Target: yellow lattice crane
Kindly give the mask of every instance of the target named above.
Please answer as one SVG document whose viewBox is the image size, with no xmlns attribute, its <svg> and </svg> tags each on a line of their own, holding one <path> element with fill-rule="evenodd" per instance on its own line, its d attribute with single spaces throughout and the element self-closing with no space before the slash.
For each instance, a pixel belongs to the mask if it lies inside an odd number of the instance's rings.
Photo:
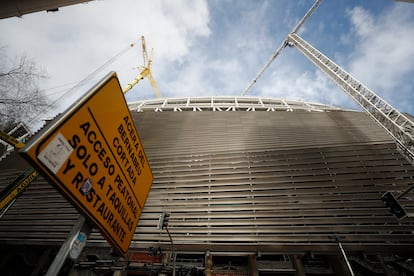
<svg viewBox="0 0 414 276">
<path fill-rule="evenodd" d="M 161 98 L 161 94 L 156 82 L 152 75 L 151 69 L 152 63 L 153 48 L 152 50 L 151 48 L 151 53 L 149 57 L 147 52 L 145 40 L 144 36 L 141 36 L 142 44 L 143 62 L 144 62 L 143 66 L 138 67 L 142 69 L 139 75 L 126 86 L 123 90 L 124 93 L 126 93 L 135 85 L 141 80 L 145 78 L 148 78 L 152 87 L 157 98 Z"/>
</svg>

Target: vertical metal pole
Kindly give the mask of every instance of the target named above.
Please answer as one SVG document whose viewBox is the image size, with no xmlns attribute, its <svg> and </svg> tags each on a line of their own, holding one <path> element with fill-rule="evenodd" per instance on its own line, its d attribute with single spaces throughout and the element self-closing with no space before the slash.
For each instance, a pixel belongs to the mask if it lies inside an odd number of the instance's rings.
<svg viewBox="0 0 414 276">
<path fill-rule="evenodd" d="M 348 259 L 342 246 L 342 245 L 338 238 L 337 241 L 337 242 L 340 248 L 342 255 L 344 258 L 349 271 L 351 275 L 351 276 L 355 276 L 355 275 L 350 264 Z"/>
<path fill-rule="evenodd" d="M 206 252 L 205 267 L 205 274 L 206 276 L 210 276 L 212 275 L 212 271 L 213 263 L 212 256 L 209 251 Z"/>
<path fill-rule="evenodd" d="M 81 214 L 78 220 L 74 225 L 67 238 L 61 247 L 56 256 L 50 267 L 45 275 L 48 276 L 53 276 L 58 275 L 58 274 L 68 255 L 71 249 L 73 242 L 74 242 L 85 223 L 85 218 Z"/>
<path fill-rule="evenodd" d="M 304 268 L 302 260 L 303 259 L 303 255 L 301 254 L 294 254 L 296 255 L 291 255 L 291 260 L 292 258 L 294 266 L 296 270 L 296 271 L 295 275 L 300 276 L 306 276 L 305 268 Z"/>
<path fill-rule="evenodd" d="M 168 227 L 165 227 L 165 228 L 167 232 L 172 246 L 173 262 L 173 276 L 177 275 L 176 274 L 176 257 L 175 248 L 172 237 L 168 229 Z"/>
</svg>

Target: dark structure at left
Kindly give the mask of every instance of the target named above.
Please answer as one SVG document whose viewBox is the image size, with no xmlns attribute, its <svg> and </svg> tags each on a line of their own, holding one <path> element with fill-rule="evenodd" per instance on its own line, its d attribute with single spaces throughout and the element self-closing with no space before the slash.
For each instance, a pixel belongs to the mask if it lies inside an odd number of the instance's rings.
<svg viewBox="0 0 414 276">
<path fill-rule="evenodd" d="M 62 7 L 85 2 L 89 2 L 84 0 L 35 0 L 37 1 L 29 0 L 2 0 L 0 3 L 0 19 L 17 16 L 17 17 L 21 17 L 25 14 L 42 11 L 46 11 L 51 12 L 58 11 L 60 7 Z"/>
</svg>

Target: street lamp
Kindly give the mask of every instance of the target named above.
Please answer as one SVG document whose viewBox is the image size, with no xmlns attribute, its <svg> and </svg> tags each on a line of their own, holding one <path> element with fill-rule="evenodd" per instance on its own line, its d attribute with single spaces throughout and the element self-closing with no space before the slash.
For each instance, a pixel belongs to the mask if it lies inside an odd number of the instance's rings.
<svg viewBox="0 0 414 276">
<path fill-rule="evenodd" d="M 166 211 L 165 211 L 160 215 L 160 219 L 158 224 L 158 228 L 160 229 L 164 229 L 166 230 L 170 240 L 172 246 L 173 262 L 173 276 L 175 276 L 176 264 L 176 260 L 175 249 L 172 237 L 169 231 L 168 226 L 170 215 L 170 213 Z"/>
</svg>

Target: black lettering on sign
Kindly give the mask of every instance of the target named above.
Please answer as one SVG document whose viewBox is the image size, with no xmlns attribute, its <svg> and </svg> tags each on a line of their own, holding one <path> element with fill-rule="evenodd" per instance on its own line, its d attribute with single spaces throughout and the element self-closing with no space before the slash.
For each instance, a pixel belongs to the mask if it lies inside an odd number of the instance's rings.
<svg viewBox="0 0 414 276">
<path fill-rule="evenodd" d="M 104 185 L 106 179 L 105 175 L 104 177 L 103 175 L 97 183 L 100 187 L 103 191 Z"/>
<path fill-rule="evenodd" d="M 141 149 L 138 154 L 139 160 L 140 158 L 140 162 L 142 166 L 143 168 L 145 164 L 145 157 Z"/>
<path fill-rule="evenodd" d="M 75 164 L 73 164 L 70 158 L 68 158 L 65 166 L 63 172 L 64 175 L 70 170 L 74 168 L 75 166 Z"/>
<path fill-rule="evenodd" d="M 126 232 L 124 229 L 114 216 L 114 215 L 108 206 L 103 202 L 99 205 L 97 211 L 101 216 L 107 224 L 114 232 L 119 239 L 123 242 Z"/>
<path fill-rule="evenodd" d="M 136 133 L 134 125 L 132 120 L 129 116 L 125 116 L 122 123 L 118 126 L 119 137 L 114 137 L 113 144 L 120 159 L 123 163 L 127 171 L 129 178 L 134 185 L 136 184 L 136 177 L 141 175 L 145 166 L 146 159 L 143 153 L 142 149 L 139 149 L 139 139 Z M 138 150 L 138 157 L 136 154 Z M 129 157 L 129 160 L 126 158 Z"/>
<path fill-rule="evenodd" d="M 95 201 L 94 206 L 101 200 L 101 197 L 97 194 L 95 189 L 92 187 L 86 194 L 84 190 L 83 192 L 82 185 L 85 181 L 86 180 L 81 172 L 77 172 L 73 179 L 72 180 L 72 184 L 74 184 L 76 188 L 80 195 L 81 195 L 85 198 L 88 203 L 93 203 L 91 202 Z"/>
<path fill-rule="evenodd" d="M 127 183 L 136 183 L 136 179 L 142 170 L 139 156 L 134 150 L 133 141 L 138 142 L 138 138 L 130 134 L 131 125 L 128 129 L 128 123 L 131 124 L 127 119 L 125 126 L 121 124 L 118 130 L 120 134 L 113 139 L 111 147 L 114 146 L 114 158 L 110 153 L 110 149 L 94 123 L 86 121 L 78 125 L 77 133 L 73 134 L 71 138 L 68 142 L 72 146 L 74 150 L 71 156 L 65 162 L 63 166 L 63 174 L 67 176 L 70 181 L 69 184 L 76 195 L 76 197 L 87 203 L 86 208 L 93 209 L 96 216 L 100 216 L 99 221 L 105 224 L 107 230 L 113 232 L 116 237 L 122 241 L 124 241 L 126 234 L 134 231 L 133 228 L 137 221 L 140 208 L 134 198 L 133 192 Z M 115 155 L 120 162 L 126 175 L 126 180 L 121 174 L 115 161 Z"/>
<path fill-rule="evenodd" d="M 72 185 L 73 183 L 76 187 L 76 189 L 80 189 L 79 188 L 82 184 L 84 178 L 81 172 L 77 172 L 77 173 L 74 177 L 72 181 Z"/>
<path fill-rule="evenodd" d="M 101 197 L 97 194 L 96 195 L 96 199 L 93 205 L 94 209 L 98 203 L 99 202 L 101 201 Z"/>
<path fill-rule="evenodd" d="M 113 189 L 111 185 L 108 185 L 108 190 L 106 194 L 106 197 L 108 197 L 108 196 L 111 192 Z"/>
<path fill-rule="evenodd" d="M 84 144 L 79 146 L 80 142 L 80 138 L 77 134 L 73 136 L 71 145 L 75 148 L 77 147 L 76 151 L 78 159 L 83 160 L 82 164 L 87 170 L 88 168 L 88 173 L 92 176 L 96 175 L 98 171 L 98 163 L 90 161 L 92 155 L 96 156 L 99 162 L 103 165 L 104 171 L 111 176 L 115 174 L 115 166 L 111 158 L 108 154 L 108 151 L 105 147 L 105 143 L 101 141 L 103 141 L 103 137 L 100 137 L 97 130 L 93 128 L 93 125 L 88 121 L 79 125 L 85 139 L 86 145 Z M 86 150 L 88 148 L 93 152 L 87 152 Z M 105 182 L 99 181 L 100 185 Z M 88 144 L 92 147 L 88 147 L 87 148 L 87 144 Z"/>
<path fill-rule="evenodd" d="M 138 217 L 138 208 L 139 208 L 135 203 L 130 192 L 128 188 L 123 182 L 119 175 L 118 174 L 115 180 L 115 184 L 117 184 L 118 191 L 121 193 L 122 197 L 126 200 L 128 209 L 131 211 L 134 216 L 135 219 L 139 218 Z"/>
<path fill-rule="evenodd" d="M 130 136 L 132 140 L 132 144 L 134 144 L 135 150 L 138 150 L 139 144 L 137 136 L 133 124 L 130 119 L 129 116 L 125 116 L 124 119 L 125 125 L 126 123 L 126 128 L 129 133 Z"/>
<path fill-rule="evenodd" d="M 71 139 L 68 141 L 69 143 L 72 147 L 72 148 L 76 149 L 78 144 L 80 143 L 80 138 L 79 136 L 75 134 L 76 135 L 73 135 L 72 139 Z"/>
<path fill-rule="evenodd" d="M 126 153 L 125 153 L 123 148 L 118 137 L 115 137 L 113 140 L 113 145 L 116 149 L 116 153 L 117 153 L 120 159 L 119 159 L 122 163 L 125 169 L 126 167 L 126 172 L 129 178 L 130 181 L 131 179 L 132 184 L 136 185 L 136 178 L 135 171 L 131 168 L 133 168 L 132 165 L 127 157 Z"/>
<path fill-rule="evenodd" d="M 121 217 L 123 221 L 128 227 L 131 232 L 133 223 L 132 219 L 131 219 L 129 214 L 122 203 L 116 192 L 113 192 L 109 199 L 112 203 L 112 204 L 116 211 Z"/>
</svg>

